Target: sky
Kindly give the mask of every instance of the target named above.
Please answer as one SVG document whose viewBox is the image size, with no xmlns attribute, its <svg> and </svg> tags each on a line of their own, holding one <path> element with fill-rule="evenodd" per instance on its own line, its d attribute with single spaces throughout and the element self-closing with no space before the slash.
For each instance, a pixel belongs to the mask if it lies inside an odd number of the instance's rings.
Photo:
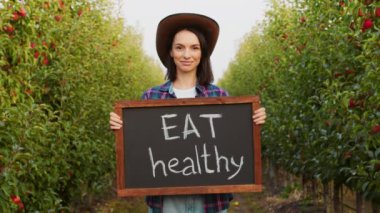
<svg viewBox="0 0 380 213">
<path fill-rule="evenodd" d="M 211 57 L 211 61 L 214 73 L 215 83 L 219 80 L 228 67 L 229 62 L 232 61 L 245 35 L 250 32 L 255 24 L 260 23 L 264 18 L 265 12 L 269 5 L 268 0 L 171 0 L 115 0 L 118 8 L 120 8 L 120 16 L 125 17 L 126 24 L 134 27 L 143 37 L 143 48 L 146 54 L 161 64 L 155 49 L 155 37 L 158 23 L 162 19 L 170 14 L 184 12 L 199 13 L 210 17 L 218 22 L 220 29 L 219 38 L 217 44 Z"/>
</svg>

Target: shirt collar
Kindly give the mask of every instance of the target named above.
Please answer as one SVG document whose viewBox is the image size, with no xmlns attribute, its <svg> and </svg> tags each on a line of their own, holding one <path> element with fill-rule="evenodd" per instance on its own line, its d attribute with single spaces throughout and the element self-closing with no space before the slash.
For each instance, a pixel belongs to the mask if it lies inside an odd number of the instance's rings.
<svg viewBox="0 0 380 213">
<path fill-rule="evenodd" d="M 165 92 L 167 92 L 172 95 L 174 94 L 173 87 L 173 82 L 171 81 L 167 81 L 167 82 L 160 86 L 160 91 Z M 201 85 L 197 82 L 196 87 L 197 96 L 202 96 L 204 95 L 206 91 L 205 87 Z"/>
</svg>

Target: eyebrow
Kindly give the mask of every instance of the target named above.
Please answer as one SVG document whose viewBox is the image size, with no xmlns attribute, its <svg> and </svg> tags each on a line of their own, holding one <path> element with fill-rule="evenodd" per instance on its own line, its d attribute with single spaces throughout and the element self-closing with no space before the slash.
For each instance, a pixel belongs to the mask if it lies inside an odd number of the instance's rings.
<svg viewBox="0 0 380 213">
<path fill-rule="evenodd" d="M 174 43 L 175 46 L 186 46 L 184 44 L 180 43 Z M 200 47 L 202 45 L 198 44 L 193 44 L 189 46 L 196 46 Z"/>
</svg>

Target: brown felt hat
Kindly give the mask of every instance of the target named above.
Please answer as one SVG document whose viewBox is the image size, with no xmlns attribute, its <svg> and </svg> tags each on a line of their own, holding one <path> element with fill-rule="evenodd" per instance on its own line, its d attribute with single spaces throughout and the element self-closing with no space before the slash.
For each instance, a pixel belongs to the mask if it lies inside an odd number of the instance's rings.
<svg viewBox="0 0 380 213">
<path fill-rule="evenodd" d="M 194 28 L 198 30 L 203 33 L 206 39 L 210 56 L 215 47 L 218 38 L 219 32 L 219 26 L 217 22 L 211 18 L 200 14 L 190 13 L 176 13 L 168 16 L 161 20 L 157 27 L 156 40 L 156 49 L 159 57 L 163 65 L 167 67 L 166 63 L 167 53 L 168 55 L 167 48 L 172 45 L 168 43 L 178 30 L 188 27 Z"/>
</svg>

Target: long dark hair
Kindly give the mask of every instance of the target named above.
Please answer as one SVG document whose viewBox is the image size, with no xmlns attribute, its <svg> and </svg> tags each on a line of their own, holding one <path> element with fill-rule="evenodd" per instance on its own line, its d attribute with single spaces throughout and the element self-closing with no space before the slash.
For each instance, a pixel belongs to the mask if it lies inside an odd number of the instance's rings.
<svg viewBox="0 0 380 213">
<path fill-rule="evenodd" d="M 167 48 L 167 56 L 166 60 L 167 68 L 166 79 L 167 79 L 173 82 L 176 80 L 177 74 L 176 70 L 176 66 L 173 59 L 169 54 L 172 48 L 172 44 L 174 40 L 175 35 L 179 32 L 183 30 L 186 30 L 191 32 L 195 34 L 197 37 L 200 43 L 201 49 L 201 59 L 199 64 L 197 68 L 197 72 L 196 74 L 198 83 L 201 85 L 205 86 L 213 82 L 214 78 L 211 65 L 210 58 L 210 54 L 208 50 L 208 44 L 206 39 L 203 33 L 202 33 L 198 29 L 189 27 L 184 27 L 186 28 L 181 28 L 174 33 L 174 34 L 170 36 Z"/>
</svg>

